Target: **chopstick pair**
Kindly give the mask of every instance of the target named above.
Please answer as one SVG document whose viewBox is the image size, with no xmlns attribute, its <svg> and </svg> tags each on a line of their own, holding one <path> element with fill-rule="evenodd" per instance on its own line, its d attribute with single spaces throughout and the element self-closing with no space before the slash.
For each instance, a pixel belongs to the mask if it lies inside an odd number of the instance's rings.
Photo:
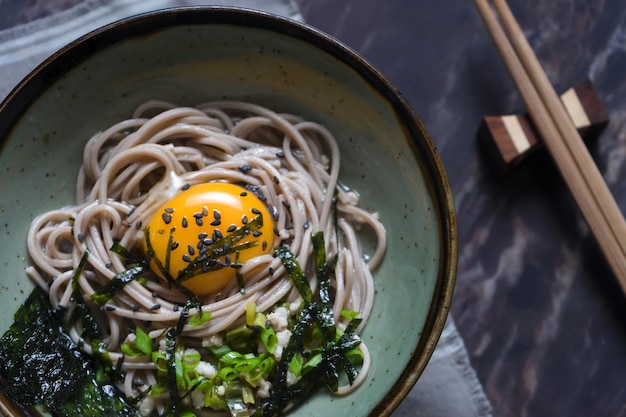
<svg viewBox="0 0 626 417">
<path fill-rule="evenodd" d="M 514 17 L 505 0 L 491 0 L 493 8 L 488 4 L 488 0 L 473 0 L 519 91 L 530 115 L 596 239 L 623 291 L 626 295 L 626 222 L 614 198 L 553 87 Z M 502 29 L 493 9 L 498 13 L 504 29 Z"/>
</svg>

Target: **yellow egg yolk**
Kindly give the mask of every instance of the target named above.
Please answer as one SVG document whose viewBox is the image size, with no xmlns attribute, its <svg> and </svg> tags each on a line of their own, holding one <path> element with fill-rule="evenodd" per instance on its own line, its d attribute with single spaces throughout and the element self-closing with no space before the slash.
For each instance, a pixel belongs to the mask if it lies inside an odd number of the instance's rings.
<svg viewBox="0 0 626 417">
<path fill-rule="evenodd" d="M 266 205 L 253 193 L 240 186 L 228 183 L 212 182 L 187 187 L 158 210 L 146 228 L 144 242 L 144 251 L 150 259 L 151 268 L 162 278 L 166 278 L 167 273 L 173 280 L 178 280 L 197 295 L 205 295 L 219 291 L 236 278 L 236 271 L 245 262 L 257 256 L 267 253 L 271 250 L 274 237 L 274 228 L 273 219 Z"/>
</svg>

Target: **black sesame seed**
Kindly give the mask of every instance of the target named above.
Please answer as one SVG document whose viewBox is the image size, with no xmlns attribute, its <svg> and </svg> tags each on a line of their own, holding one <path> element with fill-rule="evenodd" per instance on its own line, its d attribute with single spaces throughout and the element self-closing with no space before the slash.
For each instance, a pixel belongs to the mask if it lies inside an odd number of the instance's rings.
<svg viewBox="0 0 626 417">
<path fill-rule="evenodd" d="M 206 264 L 210 267 L 217 265 L 217 261 L 214 259 L 212 259 Z"/>
<path fill-rule="evenodd" d="M 182 222 L 182 226 L 183 228 L 187 228 L 188 226 L 188 221 L 186 217 L 187 216 L 183 216 Z"/>
<path fill-rule="evenodd" d="M 197 261 L 201 263 L 206 261 L 208 260 L 208 256 L 206 254 L 202 254 L 202 256 L 198 257 Z"/>
<path fill-rule="evenodd" d="M 194 213 L 193 216 L 195 218 L 201 218 L 203 217 L 202 213 Z"/>
<path fill-rule="evenodd" d="M 239 269 L 243 267 L 243 264 L 239 263 L 232 263 L 231 262 L 230 267 L 234 269 Z"/>
<path fill-rule="evenodd" d="M 178 248 L 179 244 L 179 242 L 178 241 L 174 241 L 169 249 L 173 251 L 174 250 Z"/>
<path fill-rule="evenodd" d="M 80 243 L 83 243 L 85 239 L 83 234 L 78 233 L 80 234 L 77 235 L 77 239 L 78 239 Z"/>
<path fill-rule="evenodd" d="M 199 240 L 197 244 L 196 243 L 196 247 L 198 250 L 202 250 L 204 248 L 204 244 L 202 240 Z"/>
<path fill-rule="evenodd" d="M 173 309 L 174 312 L 177 312 L 179 310 L 179 306 L 176 304 L 174 304 L 172 309 Z"/>
<path fill-rule="evenodd" d="M 158 293 L 155 291 L 154 291 L 151 293 L 152 297 L 156 297 L 154 298 L 158 297 Z"/>
<path fill-rule="evenodd" d="M 283 151 L 279 151 L 275 153 L 276 157 L 280 158 L 284 158 L 285 157 L 285 153 Z"/>
<path fill-rule="evenodd" d="M 185 191 L 189 189 L 190 188 L 190 184 L 184 184 L 181 188 L 181 190 Z"/>
<path fill-rule="evenodd" d="M 188 252 L 190 256 L 194 256 L 195 254 L 195 248 L 190 245 L 188 245 Z"/>
<path fill-rule="evenodd" d="M 107 305 L 106 308 L 107 311 L 114 311 L 117 309 L 113 306 Z"/>
<path fill-rule="evenodd" d="M 137 312 L 140 308 L 140 305 L 138 304 L 134 304 L 132 308 L 133 312 Z"/>
<path fill-rule="evenodd" d="M 293 225 L 287 225 L 283 228 L 286 230 L 293 230 L 294 226 L 293 228 Z"/>
<path fill-rule="evenodd" d="M 227 232 L 230 233 L 234 232 L 237 228 L 234 224 L 228 227 Z"/>
<path fill-rule="evenodd" d="M 213 240 L 221 239 L 223 236 L 219 229 L 215 229 L 214 234 L 215 238 Z"/>
<path fill-rule="evenodd" d="M 198 239 L 201 240 L 205 239 L 208 235 L 206 232 L 203 232 L 198 235 Z"/>
<path fill-rule="evenodd" d="M 260 231 L 253 231 L 252 234 L 254 237 L 258 237 L 262 235 L 262 232 Z"/>
<path fill-rule="evenodd" d="M 246 173 L 253 169 L 252 168 L 251 166 L 246 164 L 239 167 L 240 172 L 244 173 L 242 174 L 248 174 Z"/>
<path fill-rule="evenodd" d="M 195 221 L 198 226 L 202 226 L 203 224 L 203 222 L 201 218 L 196 218 Z"/>
<path fill-rule="evenodd" d="M 211 239 L 207 239 L 203 241 L 203 243 L 205 246 L 209 246 L 213 244 L 215 242 Z"/>
<path fill-rule="evenodd" d="M 170 207 L 164 209 L 165 212 L 170 214 L 174 212 L 174 209 L 172 208 L 168 208 Z"/>
<path fill-rule="evenodd" d="M 306 221 L 303 225 L 303 227 L 305 230 L 309 228 L 310 226 L 310 225 L 309 221 Z"/>
<path fill-rule="evenodd" d="M 182 257 L 182 259 L 183 261 L 188 263 L 191 262 L 191 259 L 188 254 L 184 254 Z"/>
<path fill-rule="evenodd" d="M 221 260 L 217 260 L 216 264 L 220 267 L 224 267 L 229 266 Z"/>
<path fill-rule="evenodd" d="M 243 215 L 241 219 L 242 224 L 244 225 L 248 223 L 248 219 L 246 215 Z"/>
<path fill-rule="evenodd" d="M 282 203 L 287 209 L 290 209 L 291 207 L 290 203 L 285 200 L 283 200 Z"/>
<path fill-rule="evenodd" d="M 206 263 L 202 263 L 201 265 L 201 269 L 203 273 L 209 272 L 208 271 L 208 264 Z"/>
<path fill-rule="evenodd" d="M 135 224 L 135 228 L 138 229 L 140 229 L 142 225 L 142 221 L 140 220 L 138 220 Z"/>
<path fill-rule="evenodd" d="M 231 262 L 231 257 L 228 255 L 227 255 L 223 258 L 225 259 L 225 262 L 228 266 Z"/>
<path fill-rule="evenodd" d="M 109 269 L 114 265 L 110 262 L 109 262 L 105 264 L 105 266 L 108 270 Z"/>
<path fill-rule="evenodd" d="M 260 210 L 256 208 L 252 208 L 251 211 L 253 214 L 260 215 L 261 213 L 261 211 Z"/>
<path fill-rule="evenodd" d="M 240 193 L 240 196 L 244 197 L 247 196 L 247 192 L 245 191 L 244 191 Z"/>
<path fill-rule="evenodd" d="M 132 208 L 132 210 L 131 208 L 127 215 L 127 217 L 130 217 L 135 212 L 136 208 Z"/>
<path fill-rule="evenodd" d="M 171 222 L 172 218 L 172 216 L 171 215 L 167 213 L 163 213 L 162 216 L 162 218 L 165 224 L 169 224 Z"/>
<path fill-rule="evenodd" d="M 266 250 L 268 245 L 267 241 L 263 241 L 262 246 L 262 250 L 264 251 Z"/>
<path fill-rule="evenodd" d="M 138 378 L 138 379 L 133 380 L 133 386 L 138 387 L 145 385 L 143 380 Z"/>
<path fill-rule="evenodd" d="M 221 221 L 216 219 L 216 220 L 213 221 L 209 224 L 212 226 L 217 226 L 221 225 Z"/>
<path fill-rule="evenodd" d="M 270 275 L 273 275 L 274 273 L 274 269 L 271 267 L 270 266 L 268 271 Z"/>
<path fill-rule="evenodd" d="M 279 234 L 279 231 L 277 227 L 273 227 L 275 228 L 273 230 L 275 235 L 279 236 L 280 232 Z"/>
<path fill-rule="evenodd" d="M 228 253 L 229 252 L 231 248 L 229 244 L 227 243 L 224 244 L 222 249 L 224 253 Z"/>
<path fill-rule="evenodd" d="M 157 303 L 153 305 L 150 308 L 150 310 L 155 311 L 153 310 L 157 310 L 161 308 L 161 304 Z"/>
<path fill-rule="evenodd" d="M 275 184 L 279 184 L 280 182 L 279 178 L 276 175 L 275 177 L 274 175 L 273 180 Z"/>
<path fill-rule="evenodd" d="M 214 210 L 213 213 L 213 215 L 214 219 L 219 220 L 221 220 L 221 214 L 218 210 Z"/>
</svg>

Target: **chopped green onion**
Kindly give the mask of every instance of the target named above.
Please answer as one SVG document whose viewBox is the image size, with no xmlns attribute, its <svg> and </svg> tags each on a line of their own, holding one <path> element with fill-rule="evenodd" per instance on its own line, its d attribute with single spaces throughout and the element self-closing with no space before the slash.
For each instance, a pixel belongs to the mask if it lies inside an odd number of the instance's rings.
<svg viewBox="0 0 626 417">
<path fill-rule="evenodd" d="M 289 366 L 289 371 L 297 377 L 300 377 L 302 373 L 302 369 L 304 362 L 304 360 L 301 354 L 295 354 Z"/>
<path fill-rule="evenodd" d="M 191 317 L 188 323 L 192 326 L 199 326 L 209 321 L 212 317 L 210 313 L 211 312 L 202 311 L 198 311 L 198 313 Z"/>
<path fill-rule="evenodd" d="M 254 322 L 256 318 L 256 303 L 253 301 L 248 301 L 250 302 L 246 303 L 245 309 L 246 313 L 246 323 L 249 327 L 250 326 L 254 325 Z"/>
<path fill-rule="evenodd" d="M 240 383 L 232 383 L 227 385 L 225 395 L 226 401 L 231 417 L 249 417 L 249 413 L 248 408 L 245 404 L 245 398 L 249 396 L 245 391 L 245 390 Z"/>
<path fill-rule="evenodd" d="M 346 352 L 346 358 L 353 364 L 360 364 L 362 363 L 364 359 L 363 352 L 358 348 L 354 348 Z"/>
<path fill-rule="evenodd" d="M 142 356 L 145 354 L 143 352 L 137 349 L 134 343 L 124 343 L 120 345 L 121 352 L 122 351 L 126 356 L 133 357 L 137 357 Z"/>
<path fill-rule="evenodd" d="M 153 341 L 148 334 L 141 329 L 142 328 L 137 327 L 135 333 L 136 338 L 135 341 L 135 345 L 138 350 L 149 356 L 152 354 L 153 348 Z"/>
<path fill-rule="evenodd" d="M 231 367 L 225 367 L 221 369 L 220 369 L 217 376 L 218 378 L 224 381 L 232 381 L 238 378 L 239 374 Z"/>
<path fill-rule="evenodd" d="M 209 348 L 212 354 L 216 356 L 219 359 L 231 351 L 231 347 L 224 345 L 220 345 L 222 346 L 213 346 Z"/>
<path fill-rule="evenodd" d="M 125 355 L 133 357 L 142 356 L 146 355 L 153 358 L 153 341 L 146 332 L 144 332 L 141 328 L 137 327 L 135 331 L 135 341 L 131 343 L 124 343 L 121 345 L 121 349 Z"/>
<path fill-rule="evenodd" d="M 271 327 L 260 327 L 260 338 L 267 351 L 271 353 L 275 352 L 278 345 L 278 338 L 273 328 Z"/>
<path fill-rule="evenodd" d="M 347 309 L 342 309 L 340 313 L 340 317 L 348 321 L 351 321 L 358 317 L 360 314 L 359 312 Z"/>
<path fill-rule="evenodd" d="M 318 366 L 322 361 L 322 353 L 318 353 L 313 356 L 305 363 L 302 366 L 302 374 L 306 374 L 308 372 L 312 369 Z"/>
</svg>

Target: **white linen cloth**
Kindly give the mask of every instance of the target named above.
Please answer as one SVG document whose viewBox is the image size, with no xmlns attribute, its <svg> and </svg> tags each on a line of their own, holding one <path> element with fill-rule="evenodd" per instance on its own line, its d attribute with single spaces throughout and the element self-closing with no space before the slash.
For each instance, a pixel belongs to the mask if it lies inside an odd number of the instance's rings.
<svg viewBox="0 0 626 417">
<path fill-rule="evenodd" d="M 62 47 L 81 36 L 104 25 L 136 14 L 169 7 L 207 4 L 207 1 L 177 0 L 85 0 L 72 8 L 44 18 L 0 31 L 0 101 L 4 99 L 17 84 L 42 61 Z M 449 318 L 436 349 L 424 372 L 410 393 L 393 414 L 393 417 L 419 416 L 424 417 L 491 417 L 491 407 L 470 363 L 464 343 L 451 318 Z M 212 0 L 211 5 L 233 5 L 258 9 L 288 17 L 297 20 L 303 20 L 298 7 L 292 0 Z M 4 1 L 0 0 L 0 10 Z"/>
</svg>

